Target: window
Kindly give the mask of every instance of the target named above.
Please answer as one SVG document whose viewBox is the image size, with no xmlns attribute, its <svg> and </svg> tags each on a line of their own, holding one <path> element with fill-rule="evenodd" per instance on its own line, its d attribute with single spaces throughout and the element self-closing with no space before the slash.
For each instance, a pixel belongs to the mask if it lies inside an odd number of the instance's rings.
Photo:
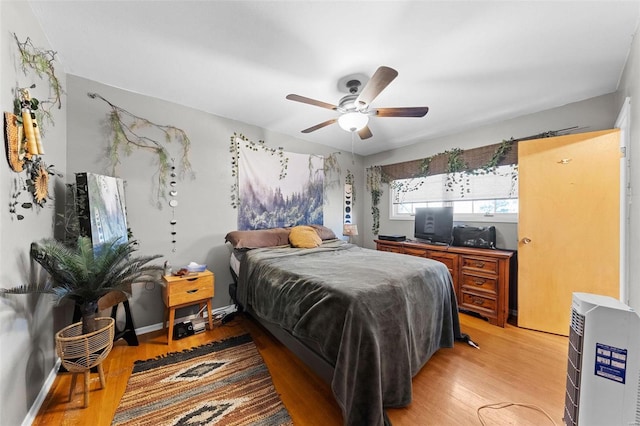
<svg viewBox="0 0 640 426">
<path fill-rule="evenodd" d="M 492 171 L 478 171 L 470 173 L 460 173 L 442 174 L 419 178 L 394 180 L 390 185 L 390 194 L 391 200 L 390 219 L 412 219 L 416 208 L 420 207 L 450 205 L 454 207 L 454 220 L 459 221 L 472 221 L 513 222 L 517 221 L 518 206 L 517 165 L 498 166 Z"/>
</svg>

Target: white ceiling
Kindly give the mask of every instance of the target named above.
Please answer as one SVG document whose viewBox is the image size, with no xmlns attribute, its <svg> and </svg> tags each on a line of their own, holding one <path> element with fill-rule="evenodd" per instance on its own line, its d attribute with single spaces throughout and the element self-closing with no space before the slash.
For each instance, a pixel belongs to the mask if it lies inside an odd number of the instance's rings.
<svg viewBox="0 0 640 426">
<path fill-rule="evenodd" d="M 177 103 L 350 152 L 351 136 L 335 124 L 306 135 L 299 131 L 339 115 L 333 111 L 284 99 L 289 92 L 334 104 L 345 94 L 338 89 L 338 81 L 346 75 L 361 73 L 371 76 L 380 64 L 395 68 L 400 74 L 372 103 L 372 107 L 430 106 L 430 112 L 423 118 L 372 118 L 369 126 L 374 136 L 364 141 L 356 140 L 354 151 L 364 156 L 477 126 L 519 116 L 616 91 L 640 13 L 640 1 L 242 1 L 46 1 L 29 1 L 66 72 L 98 82 Z"/>
</svg>

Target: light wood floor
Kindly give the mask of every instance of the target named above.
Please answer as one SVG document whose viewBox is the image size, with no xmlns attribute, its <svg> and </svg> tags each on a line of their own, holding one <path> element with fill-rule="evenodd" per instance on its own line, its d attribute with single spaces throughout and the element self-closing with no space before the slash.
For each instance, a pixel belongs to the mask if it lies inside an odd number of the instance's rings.
<svg viewBox="0 0 640 426">
<path fill-rule="evenodd" d="M 462 329 L 480 346 L 480 350 L 458 342 L 453 349 L 440 349 L 413 380 L 413 402 L 407 407 L 387 410 L 393 426 L 414 425 L 480 425 L 476 410 L 483 405 L 505 402 L 530 404 L 545 410 L 558 426 L 562 423 L 568 338 L 560 336 L 527 330 L 508 325 L 503 329 L 471 316 L 460 314 Z M 252 320 L 243 316 L 239 316 L 231 322 L 200 334 L 172 342 L 171 346 L 166 346 L 166 333 L 156 332 L 139 336 L 140 346 L 129 347 L 123 340 L 118 341 L 103 366 L 106 377 L 106 389 L 100 390 L 97 374 L 92 374 L 89 408 L 82 408 L 83 398 L 82 380 L 79 378 L 71 403 L 67 399 L 70 383 L 70 373 L 62 373 L 58 375 L 33 425 L 110 425 L 114 413 L 126 386 L 134 361 L 152 358 L 168 352 L 179 351 L 233 335 L 250 332 L 272 375 L 275 386 L 296 425 L 342 425 L 340 409 L 333 398 L 330 387 Z M 513 406 L 505 409 L 483 409 L 481 414 L 487 425 L 553 425 L 541 412 L 520 406 Z"/>
</svg>

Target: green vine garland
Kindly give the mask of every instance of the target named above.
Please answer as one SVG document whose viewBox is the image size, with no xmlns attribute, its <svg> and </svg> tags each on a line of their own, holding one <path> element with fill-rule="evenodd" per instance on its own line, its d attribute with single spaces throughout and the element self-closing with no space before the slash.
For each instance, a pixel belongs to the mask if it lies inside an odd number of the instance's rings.
<svg viewBox="0 0 640 426">
<path fill-rule="evenodd" d="M 464 172 L 468 169 L 468 165 L 464 161 L 462 157 L 464 150 L 455 147 L 453 150 L 443 152 L 447 157 L 447 173 L 445 187 L 445 191 L 449 192 L 453 192 L 458 185 L 460 189 L 460 196 L 464 198 L 465 192 L 469 193 L 470 191 L 467 186 L 466 191 L 465 190 L 465 184 L 468 185 L 470 180 L 468 175 Z"/>
<path fill-rule="evenodd" d="M 261 140 L 257 142 L 251 141 L 242 134 L 234 133 L 230 139 L 230 148 L 229 150 L 232 155 L 231 164 L 232 176 L 235 180 L 231 188 L 231 206 L 234 208 L 238 208 L 240 204 L 239 189 L 239 183 L 238 185 L 239 172 L 240 144 L 244 143 L 245 148 L 257 151 L 261 149 L 265 152 L 278 156 L 281 167 L 279 177 L 280 180 L 285 178 L 287 174 L 288 164 L 288 158 L 284 154 L 284 150 L 282 147 L 274 148 L 267 147 L 265 141 Z"/>
<path fill-rule="evenodd" d="M 372 233 L 378 236 L 380 223 L 380 211 L 379 206 L 380 200 L 383 194 L 382 185 L 382 166 L 372 166 L 366 169 L 367 179 L 367 188 L 371 195 L 372 206 L 371 210 L 373 218 Z"/>
<path fill-rule="evenodd" d="M 120 162 L 120 155 L 121 151 L 128 155 L 136 148 L 146 150 L 156 155 L 158 164 L 157 177 L 156 203 L 158 208 L 162 209 L 161 199 L 167 199 L 168 172 L 172 169 L 172 159 L 164 145 L 154 139 L 139 133 L 139 129 L 152 128 L 158 130 L 163 134 L 165 143 L 169 143 L 175 140 L 180 143 L 182 150 L 180 173 L 182 177 L 188 172 L 193 180 L 194 176 L 188 156 L 190 151 L 190 140 L 185 131 L 174 126 L 157 124 L 136 115 L 112 103 L 97 93 L 88 93 L 89 98 L 100 99 L 109 105 L 111 110 L 108 114 L 108 121 L 113 137 L 110 144 L 107 148 L 107 156 L 114 176 L 116 176 L 116 170 Z"/>
</svg>

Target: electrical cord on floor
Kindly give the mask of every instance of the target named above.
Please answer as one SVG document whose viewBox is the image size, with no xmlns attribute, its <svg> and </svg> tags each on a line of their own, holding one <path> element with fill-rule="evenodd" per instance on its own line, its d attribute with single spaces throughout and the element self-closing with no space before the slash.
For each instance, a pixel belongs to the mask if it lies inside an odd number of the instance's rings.
<svg viewBox="0 0 640 426">
<path fill-rule="evenodd" d="M 465 342 L 469 345 L 477 349 L 480 349 L 479 345 L 472 341 L 469 335 L 465 333 L 461 333 L 459 337 L 457 339 Z"/>
<path fill-rule="evenodd" d="M 532 404 L 523 403 L 507 402 L 501 402 L 499 403 L 489 404 L 481 406 L 477 410 L 477 415 L 481 425 L 485 426 L 486 424 L 481 415 L 481 409 L 501 409 L 506 408 L 512 406 L 518 406 L 527 408 L 532 409 L 539 412 L 543 414 L 548 418 L 552 425 L 556 426 L 556 422 L 552 418 L 546 411 L 539 407 Z"/>
</svg>

